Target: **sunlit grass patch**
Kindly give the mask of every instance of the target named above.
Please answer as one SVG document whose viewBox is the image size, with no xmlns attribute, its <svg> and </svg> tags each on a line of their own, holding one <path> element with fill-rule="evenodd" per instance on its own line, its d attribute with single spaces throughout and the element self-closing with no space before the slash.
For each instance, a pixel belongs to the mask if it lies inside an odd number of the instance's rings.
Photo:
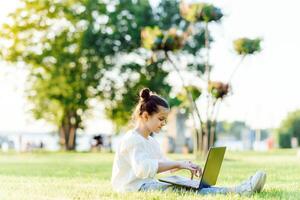
<svg viewBox="0 0 300 200">
<path fill-rule="evenodd" d="M 143 192 L 117 193 L 113 192 L 110 183 L 111 170 L 113 159 L 113 154 L 105 153 L 67 153 L 63 152 L 53 153 L 42 152 L 32 153 L 0 153 L 0 200 L 28 200 L 36 199 L 40 200 L 45 199 L 49 200 L 56 199 L 60 200 L 79 199 L 89 200 L 100 199 L 118 199 L 122 200 L 143 199 L 163 200 L 176 199 L 276 199 L 297 199 L 300 195 L 300 174 L 299 172 L 300 160 L 296 155 L 296 151 L 290 150 L 282 150 L 270 152 L 226 152 L 225 159 L 223 163 L 218 181 L 218 186 L 232 186 L 242 181 L 250 176 L 257 170 L 263 170 L 267 172 L 267 181 L 263 192 L 250 197 L 240 196 L 235 194 L 202 196 L 191 192 L 176 192 L 172 191 L 162 192 Z M 184 155 L 174 154 L 168 156 L 174 159 L 193 159 L 193 155 Z M 189 175 L 188 171 L 180 171 L 179 175 Z M 197 163 L 203 165 L 204 160 L 202 160 Z"/>
</svg>

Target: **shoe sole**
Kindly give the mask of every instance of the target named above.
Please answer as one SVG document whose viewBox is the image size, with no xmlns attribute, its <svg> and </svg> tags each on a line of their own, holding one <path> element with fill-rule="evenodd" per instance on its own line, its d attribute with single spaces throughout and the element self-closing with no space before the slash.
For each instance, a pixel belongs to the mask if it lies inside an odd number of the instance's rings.
<svg viewBox="0 0 300 200">
<path fill-rule="evenodd" d="M 261 171 L 260 171 L 256 173 L 256 177 L 258 175 L 259 177 L 256 183 L 254 183 L 254 189 L 253 187 L 250 191 L 238 192 L 238 194 L 247 196 L 251 196 L 252 195 L 256 192 L 260 192 L 262 189 L 265 183 L 266 179 L 266 173 Z"/>
<path fill-rule="evenodd" d="M 266 181 L 266 173 L 262 172 L 258 172 L 260 173 L 260 177 L 258 183 L 256 184 L 254 190 L 253 188 L 253 192 L 259 192 L 257 193 L 261 192 L 262 189 Z"/>
<path fill-rule="evenodd" d="M 262 172 L 263 173 L 262 176 L 261 180 L 259 182 L 258 186 L 259 186 L 256 191 L 256 192 L 260 193 L 258 192 L 261 192 L 265 184 L 266 180 L 266 173 Z"/>
</svg>

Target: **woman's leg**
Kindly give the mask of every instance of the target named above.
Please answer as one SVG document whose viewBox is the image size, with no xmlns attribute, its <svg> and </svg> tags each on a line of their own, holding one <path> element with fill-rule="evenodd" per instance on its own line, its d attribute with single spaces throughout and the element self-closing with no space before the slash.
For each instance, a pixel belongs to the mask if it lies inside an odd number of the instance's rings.
<svg viewBox="0 0 300 200">
<path fill-rule="evenodd" d="M 174 185 L 162 182 L 156 181 L 158 180 L 153 180 L 153 181 L 146 183 L 143 184 L 139 190 L 140 191 L 165 191 L 169 189 L 173 191 L 179 192 L 186 191 L 190 191 L 187 189 L 183 188 L 174 186 Z M 229 192 L 231 192 L 233 191 L 229 189 L 231 188 L 221 187 L 208 187 L 206 188 L 202 188 L 201 190 L 197 191 L 197 193 L 202 194 L 225 194 Z"/>
<path fill-rule="evenodd" d="M 156 181 L 158 180 L 153 180 L 153 181 L 146 183 L 143 184 L 139 190 L 140 191 L 164 191 L 172 187 L 172 185 L 167 183 Z"/>
<path fill-rule="evenodd" d="M 250 195 L 254 193 L 255 192 L 260 192 L 262 189 L 265 183 L 266 179 L 266 173 L 264 172 L 259 171 L 254 174 L 254 175 L 250 177 L 246 180 L 237 186 L 233 187 L 208 187 L 202 188 L 196 193 L 203 194 L 219 194 L 236 193 L 242 195 Z"/>
<path fill-rule="evenodd" d="M 262 189 L 265 183 L 266 179 L 266 173 L 260 171 L 255 174 L 237 186 L 233 187 L 205 187 L 200 189 L 197 193 L 202 195 L 211 194 L 222 194 L 235 193 L 243 195 L 250 195 L 254 193 L 255 192 L 260 192 Z M 164 191 L 170 189 L 174 190 L 175 191 L 179 191 L 180 189 L 176 187 L 175 187 L 171 184 L 166 183 L 157 181 L 158 180 L 153 180 L 153 181 L 143 184 L 139 190 L 140 191 Z"/>
<path fill-rule="evenodd" d="M 261 191 L 263 188 L 266 181 L 266 173 L 262 171 L 259 171 L 254 174 L 254 175 L 250 177 L 246 180 L 234 188 L 236 193 L 250 195 L 254 193 L 255 192 L 261 192 Z"/>
<path fill-rule="evenodd" d="M 199 194 L 205 195 L 210 194 L 226 194 L 232 192 L 233 192 L 232 188 L 222 187 L 206 187 L 208 188 L 203 188 L 196 192 Z"/>
</svg>

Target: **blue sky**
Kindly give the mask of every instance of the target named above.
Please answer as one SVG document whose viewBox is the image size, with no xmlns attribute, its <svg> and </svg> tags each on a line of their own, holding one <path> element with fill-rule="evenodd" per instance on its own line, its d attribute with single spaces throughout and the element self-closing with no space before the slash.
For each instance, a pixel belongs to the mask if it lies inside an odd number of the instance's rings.
<svg viewBox="0 0 300 200">
<path fill-rule="evenodd" d="M 250 125 L 255 128 L 278 127 L 281 121 L 286 115 L 289 112 L 300 108 L 300 95 L 299 91 L 300 81 L 299 77 L 300 73 L 299 49 L 300 47 L 300 29 L 297 24 L 300 17 L 298 10 L 300 3 L 296 0 L 275 1 L 259 0 L 212 0 L 211 2 L 222 9 L 225 15 L 221 24 L 210 26 L 215 41 L 212 46 L 211 57 L 211 61 L 214 66 L 214 70 L 212 74 L 212 79 L 217 80 L 227 80 L 234 67 L 239 60 L 232 48 L 232 42 L 235 38 L 242 37 L 259 37 L 263 38 L 262 49 L 261 53 L 246 59 L 232 81 L 233 87 L 233 94 L 226 99 L 222 105 L 220 111 L 219 119 L 234 120 L 241 120 L 245 121 Z M 54 128 L 41 121 L 37 122 L 30 117 L 26 112 L 28 106 L 24 98 L 24 88 L 26 77 L 26 70 L 21 67 L 8 66 L 4 62 L 0 62 L 0 131 L 19 131 L 44 132 Z M 100 130 L 107 132 L 111 131 L 112 127 L 108 121 L 103 118 L 101 104 L 93 112 L 94 118 L 87 121 L 87 132 L 96 132 Z M 17 4 L 18 0 L 11 0 L 0 6 L 0 22 L 4 22 L 6 13 L 14 9 Z"/>
</svg>

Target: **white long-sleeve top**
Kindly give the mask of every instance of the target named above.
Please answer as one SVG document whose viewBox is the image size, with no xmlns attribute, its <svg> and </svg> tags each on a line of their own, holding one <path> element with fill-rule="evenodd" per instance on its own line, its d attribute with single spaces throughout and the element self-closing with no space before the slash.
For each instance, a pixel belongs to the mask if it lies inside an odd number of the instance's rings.
<svg viewBox="0 0 300 200">
<path fill-rule="evenodd" d="M 111 182 L 114 191 L 120 192 L 133 191 L 138 191 L 143 184 L 149 182 L 153 181 L 158 169 L 158 164 L 159 160 L 164 160 L 163 153 L 162 155 L 158 142 L 154 138 L 150 136 L 146 138 L 141 135 L 134 130 L 131 130 L 123 136 L 118 146 L 114 159 Z"/>
</svg>

